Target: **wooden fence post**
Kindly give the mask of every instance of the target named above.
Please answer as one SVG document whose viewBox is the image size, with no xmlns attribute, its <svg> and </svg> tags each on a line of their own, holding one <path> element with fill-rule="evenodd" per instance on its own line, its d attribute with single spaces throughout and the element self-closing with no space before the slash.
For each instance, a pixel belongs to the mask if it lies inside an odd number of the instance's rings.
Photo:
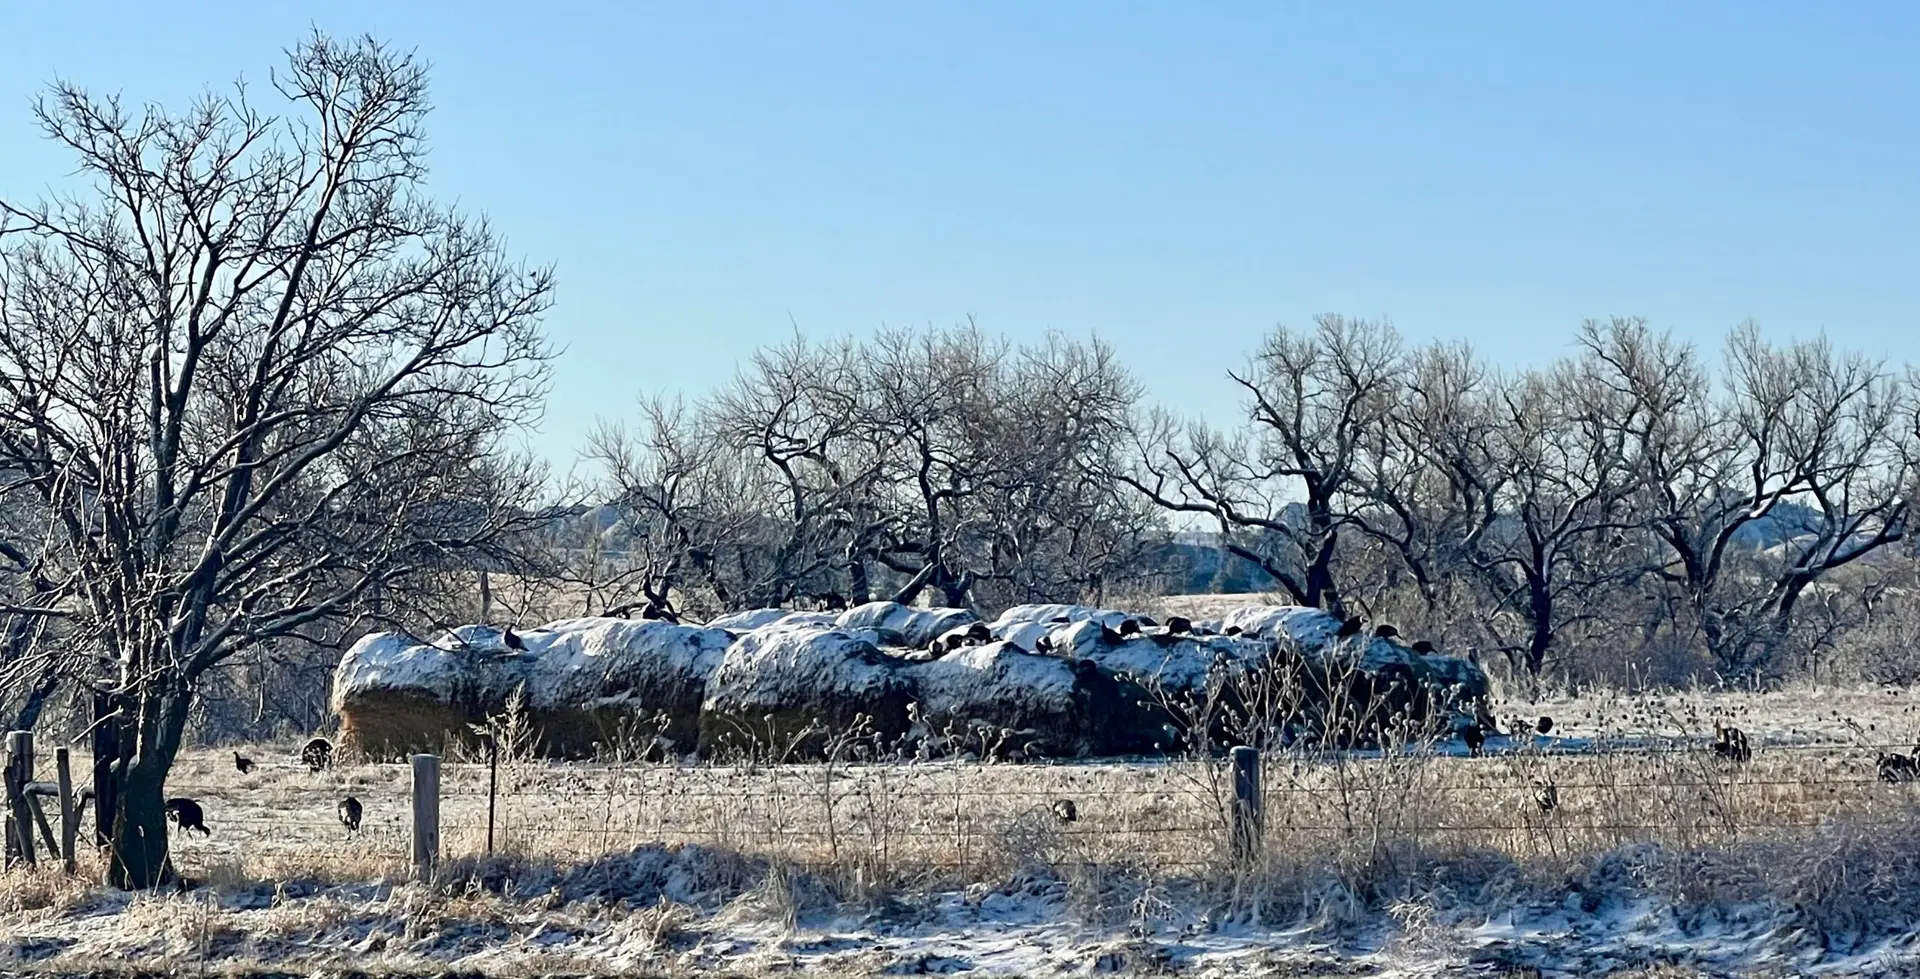
<svg viewBox="0 0 1920 979">
<path fill-rule="evenodd" d="M 439 793 L 440 776 L 439 757 L 428 754 L 416 754 L 411 757 L 412 774 L 413 855 L 417 878 L 423 882 L 430 882 L 437 867 L 440 845 Z"/>
<path fill-rule="evenodd" d="M 1262 837 L 1262 818 L 1258 750 L 1249 746 L 1237 746 L 1230 751 L 1233 795 L 1231 826 L 1232 849 L 1235 862 L 1242 868 L 1251 869 L 1259 859 Z"/>
<path fill-rule="evenodd" d="M 490 728 L 487 736 L 489 758 L 488 811 L 486 850 L 488 855 L 492 855 L 494 851 L 497 786 L 498 754 L 497 738 Z"/>
<path fill-rule="evenodd" d="M 56 749 L 56 773 L 61 815 L 61 848 L 60 853 L 66 874 L 77 873 L 77 854 L 76 850 L 79 818 L 73 791 L 69 747 L 61 746 Z"/>
<path fill-rule="evenodd" d="M 5 778 L 8 837 L 7 846 L 8 866 L 12 865 L 14 856 L 30 866 L 35 863 L 34 823 L 27 793 L 33 775 L 32 734 L 26 731 L 9 732 L 7 739 L 8 759 Z"/>
</svg>

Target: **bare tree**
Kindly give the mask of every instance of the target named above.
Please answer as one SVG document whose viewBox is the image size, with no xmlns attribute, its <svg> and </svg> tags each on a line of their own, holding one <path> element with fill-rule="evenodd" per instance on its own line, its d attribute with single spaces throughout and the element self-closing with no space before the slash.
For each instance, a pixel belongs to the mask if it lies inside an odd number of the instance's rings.
<svg viewBox="0 0 1920 979">
<path fill-rule="evenodd" d="M 1441 618 L 1442 605 L 1456 594 L 1451 582 L 1466 575 L 1469 553 L 1482 534 L 1496 524 L 1498 483 L 1492 458 L 1495 430 L 1500 423 L 1495 379 L 1472 351 L 1464 346 L 1437 344 L 1411 353 L 1405 364 L 1403 393 L 1383 419 L 1373 449 L 1362 456 L 1354 492 L 1365 501 L 1357 510 L 1354 528 L 1388 552 L 1413 584 L 1426 618 Z"/>
<path fill-rule="evenodd" d="M 1253 432 L 1224 437 L 1201 426 L 1179 426 L 1163 415 L 1148 421 L 1139 444 L 1139 471 L 1115 475 L 1169 511 L 1205 516 L 1218 527 L 1225 550 L 1266 570 L 1300 603 L 1345 612 L 1334 564 L 1343 531 L 1355 522 L 1357 480 L 1368 452 L 1381 448 L 1381 434 L 1399 394 L 1403 358 L 1399 336 L 1387 325 L 1324 314 L 1310 336 L 1282 329 L 1269 336 L 1247 370 L 1229 374 L 1244 396 Z"/>
<path fill-rule="evenodd" d="M 0 202 L 0 463 L 55 521 L 50 563 L 74 572 L 74 595 L 57 610 L 112 657 L 111 669 L 75 664 L 116 703 L 130 740 L 120 764 L 110 877 L 121 886 L 153 886 L 170 876 L 162 794 L 198 689 L 209 673 L 248 648 L 403 612 L 411 587 L 496 548 L 527 514 L 514 498 L 527 488 L 497 457 L 500 436 L 538 409 L 546 353 L 537 326 L 550 294 L 550 274 L 509 264 L 489 227 L 422 198 L 426 67 L 368 38 L 346 43 L 316 35 L 297 46 L 271 86 L 286 115 L 266 114 L 244 91 L 203 97 L 188 112 L 138 111 L 63 82 L 37 104 L 45 134 L 74 153 L 93 193 L 39 204 Z"/>
<path fill-rule="evenodd" d="M 1607 388 L 1594 382 L 1585 362 L 1563 362 L 1548 372 L 1522 375 L 1495 396 L 1485 483 L 1493 488 L 1490 516 L 1470 533 L 1465 554 L 1490 593 L 1496 610 L 1514 612 L 1525 628 L 1517 638 L 1506 629 L 1504 650 L 1532 675 L 1539 675 L 1560 632 L 1571 625 L 1594 621 L 1607 607 L 1604 593 L 1625 583 L 1637 569 L 1614 562 L 1609 555 L 1636 523 L 1627 503 L 1639 478 L 1624 462 L 1625 433 Z"/>
<path fill-rule="evenodd" d="M 1906 537 L 1909 527 L 1914 459 L 1913 391 L 1876 361 L 1836 352 L 1824 339 L 1777 348 L 1765 342 L 1751 323 L 1734 330 L 1728 341 L 1721 397 L 1714 398 L 1696 353 L 1632 319 L 1586 325 L 1580 338 L 1636 419 L 1624 425 L 1630 433 L 1629 464 L 1647 477 L 1638 505 L 1663 551 L 1659 573 L 1679 594 L 1720 670 L 1729 676 L 1764 672 L 1789 636 L 1798 600 L 1822 577 Z"/>
<path fill-rule="evenodd" d="M 1101 476 L 1120 453 L 1140 388 L 1107 347 L 1052 338 L 1022 350 L 985 336 L 972 324 L 948 330 L 884 330 L 866 342 L 810 343 L 802 339 L 756 353 L 732 382 L 694 405 L 648 406 L 638 429 L 606 428 L 592 450 L 611 475 L 614 496 L 638 529 L 634 550 L 664 589 L 703 595 L 707 610 L 806 603 L 841 606 L 883 596 L 909 603 L 930 592 L 948 604 L 992 606 L 1024 601 L 1073 599 L 1145 576 L 1159 521 L 1151 507 Z"/>
</svg>

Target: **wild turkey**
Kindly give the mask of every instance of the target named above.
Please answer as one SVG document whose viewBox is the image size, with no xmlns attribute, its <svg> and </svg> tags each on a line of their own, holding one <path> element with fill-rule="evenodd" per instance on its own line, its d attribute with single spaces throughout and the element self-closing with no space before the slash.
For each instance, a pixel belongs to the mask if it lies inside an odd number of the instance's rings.
<svg viewBox="0 0 1920 979">
<path fill-rule="evenodd" d="M 1193 630 L 1192 623 L 1188 618 L 1180 616 L 1170 616 L 1166 625 L 1166 633 L 1172 635 L 1180 635 L 1189 633 Z"/>
<path fill-rule="evenodd" d="M 1534 787 L 1533 800 L 1541 812 L 1549 813 L 1555 810 L 1558 804 L 1557 793 L 1557 788 L 1551 780 L 1537 780 Z"/>
<path fill-rule="evenodd" d="M 1358 615 L 1345 620 L 1335 633 L 1336 639 L 1345 639 L 1358 635 L 1364 625 L 1363 620 Z"/>
<path fill-rule="evenodd" d="M 1723 759 L 1736 763 L 1745 763 L 1751 759 L 1751 748 L 1747 736 L 1738 728 L 1731 726 L 1724 726 L 1717 721 L 1714 725 L 1715 735 L 1711 746 L 1713 753 Z"/>
<path fill-rule="evenodd" d="M 1410 648 L 1413 652 L 1425 655 L 1435 653 L 1435 645 L 1429 640 L 1422 639 L 1414 642 Z"/>
<path fill-rule="evenodd" d="M 1397 628 L 1389 624 L 1381 624 L 1375 628 L 1373 633 L 1375 637 L 1385 639 L 1392 639 L 1399 635 Z"/>
<path fill-rule="evenodd" d="M 198 829 L 203 835 L 210 836 L 210 830 L 205 823 L 205 815 L 201 806 L 194 799 L 182 797 L 167 799 L 164 804 L 168 818 L 176 822 L 184 833 Z"/>
<path fill-rule="evenodd" d="M 301 759 L 308 767 L 310 772 L 317 773 L 329 767 L 332 762 L 335 746 L 325 737 L 315 737 L 304 745 L 301 752 Z"/>
<path fill-rule="evenodd" d="M 1484 728 L 1478 723 L 1473 723 L 1465 726 L 1460 732 L 1461 739 L 1468 749 L 1470 757 L 1476 757 L 1481 756 L 1486 737 Z"/>
<path fill-rule="evenodd" d="M 337 807 L 337 811 L 340 821 L 350 835 L 359 831 L 363 815 L 363 807 L 360 801 L 349 795 L 342 800 Z"/>
<path fill-rule="evenodd" d="M 1911 756 L 1897 753 L 1881 754 L 1877 760 L 1878 775 L 1880 780 L 1891 783 L 1920 781 L 1920 747 L 1916 747 L 1916 755 Z"/>
<path fill-rule="evenodd" d="M 506 626 L 503 630 L 503 642 L 506 647 L 516 650 L 525 650 L 525 645 L 521 638 L 514 633 L 511 626 Z"/>
<path fill-rule="evenodd" d="M 1116 630 L 1119 635 L 1123 637 L 1127 637 L 1137 635 L 1141 633 L 1141 625 L 1139 621 L 1133 618 L 1123 619 Z"/>
<path fill-rule="evenodd" d="M 256 766 L 252 759 L 246 757 L 236 750 L 234 754 L 235 767 L 242 774 L 250 774 Z"/>
<path fill-rule="evenodd" d="M 1099 628 L 1102 643 L 1111 646 L 1116 646 L 1124 643 L 1126 638 L 1124 634 L 1101 624 Z"/>
</svg>

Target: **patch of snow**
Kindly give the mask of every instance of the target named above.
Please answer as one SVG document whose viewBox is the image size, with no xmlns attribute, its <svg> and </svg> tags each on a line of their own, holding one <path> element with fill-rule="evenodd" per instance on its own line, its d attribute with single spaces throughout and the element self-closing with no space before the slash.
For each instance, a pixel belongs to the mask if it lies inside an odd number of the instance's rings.
<svg viewBox="0 0 1920 979">
<path fill-rule="evenodd" d="M 858 698 L 870 693 L 902 686 L 897 664 L 866 640 L 842 630 L 796 627 L 760 629 L 741 637 L 728 648 L 720 664 L 709 679 L 705 710 L 713 709 L 717 697 L 745 703 L 774 704 L 808 703 L 822 696 Z"/>
<path fill-rule="evenodd" d="M 736 612 L 720 616 L 710 620 L 706 624 L 707 628 L 724 629 L 735 632 L 747 632 L 769 626 L 793 613 L 781 608 L 762 608 Z"/>
<path fill-rule="evenodd" d="M 886 629 L 899 633 L 910 648 L 923 648 L 944 633 L 979 620 L 971 610 L 952 608 L 917 609 L 889 601 L 879 601 L 856 606 L 840 614 L 834 622 L 842 629 Z"/>
<path fill-rule="evenodd" d="M 987 700 L 1045 710 L 1069 710 L 1076 680 L 1070 662 L 1057 657 L 1029 653 L 1006 641 L 966 647 L 935 660 L 910 667 L 917 681 L 923 707 L 931 712 L 950 713 Z"/>
</svg>

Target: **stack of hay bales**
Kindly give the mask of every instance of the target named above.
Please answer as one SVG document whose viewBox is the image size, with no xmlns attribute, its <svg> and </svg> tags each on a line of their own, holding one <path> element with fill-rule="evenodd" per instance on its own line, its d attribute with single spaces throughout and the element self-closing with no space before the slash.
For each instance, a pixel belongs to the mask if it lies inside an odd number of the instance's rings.
<svg viewBox="0 0 1920 979">
<path fill-rule="evenodd" d="M 465 626 L 428 643 L 391 633 L 370 634 L 349 650 L 336 672 L 333 699 L 347 742 L 377 757 L 440 748 L 523 695 L 542 752 L 562 757 L 588 754 L 642 731 L 660 753 L 769 753 L 781 757 L 815 757 L 858 740 L 862 751 L 997 754 L 1024 758 L 1128 755 L 1170 750 L 1183 741 L 1184 703 L 1238 696 L 1229 706 L 1246 715 L 1245 690 L 1258 683 L 1284 681 L 1301 689 L 1305 718 L 1359 730 L 1395 712 L 1437 729 L 1486 696 L 1486 676 L 1464 659 L 1420 655 L 1397 643 L 1372 637 L 1336 638 L 1339 620 L 1319 610 L 1282 607 L 1240 610 L 1226 623 L 1173 629 L 1121 611 L 1064 605 L 1017 606 L 987 625 L 965 609 L 916 609 L 881 601 L 834 614 L 764 609 L 722 617 L 703 627 L 601 618 L 562 620 L 515 636 L 487 626 Z M 1214 739 L 1237 737 L 1233 730 L 1208 728 Z"/>
</svg>

